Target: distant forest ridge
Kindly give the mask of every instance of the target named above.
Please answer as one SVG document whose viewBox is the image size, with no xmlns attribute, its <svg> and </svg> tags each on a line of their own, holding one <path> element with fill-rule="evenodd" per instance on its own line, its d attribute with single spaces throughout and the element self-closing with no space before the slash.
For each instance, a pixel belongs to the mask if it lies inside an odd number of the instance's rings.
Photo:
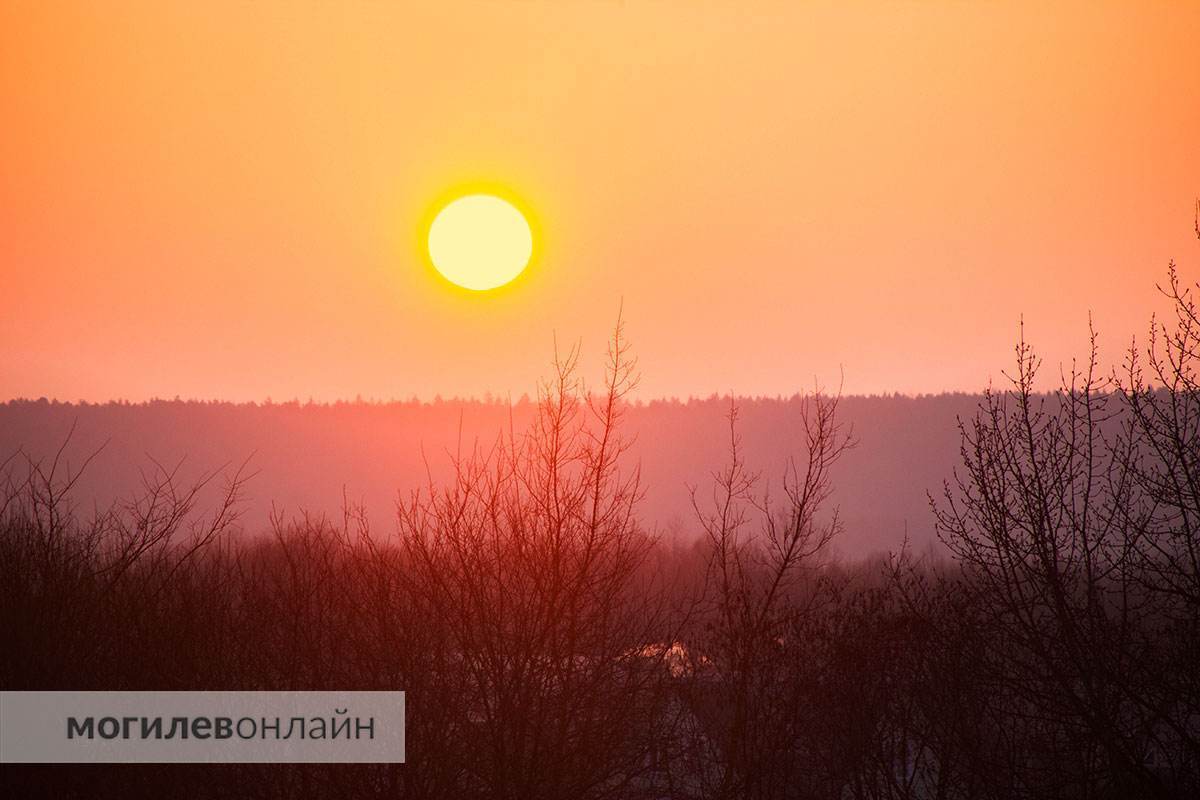
<svg viewBox="0 0 1200 800">
<path fill-rule="evenodd" d="M 345 498 L 365 506 L 377 531 L 391 530 L 396 496 L 449 476 L 452 456 L 476 446 L 487 447 L 509 427 L 518 434 L 532 420 L 535 401 L 524 396 L 510 403 L 500 399 L 245 403 L 167 400 L 145 402 L 69 403 L 44 400 L 15 400 L 0 404 L 0 461 L 19 450 L 37 460 L 51 459 L 70 437 L 61 459 L 74 470 L 95 452 L 75 491 L 76 510 L 81 514 L 129 495 L 139 487 L 142 470 L 177 467 L 184 481 L 249 460 L 250 480 L 242 523 L 249 532 L 265 527 L 271 509 L 295 515 L 303 511 L 339 517 Z M 845 396 L 838 416 L 853 429 L 858 445 L 836 466 L 834 500 L 846 527 L 835 549 L 849 558 L 898 549 L 907 536 L 914 547 L 927 548 L 936 542 L 926 493 L 938 494 L 960 458 L 957 421 L 973 417 L 983 396 L 961 393 L 914 396 Z M 697 536 L 691 489 L 702 503 L 709 497 L 713 473 L 729 461 L 730 430 L 727 418 L 732 401 L 739 410 L 737 431 L 747 466 L 777 489 L 789 457 L 803 454 L 802 395 L 783 398 L 713 396 L 704 399 L 640 401 L 629 404 L 622 429 L 633 445 L 626 457 L 627 469 L 639 468 L 646 493 L 639 507 L 642 519 L 666 536 L 686 543 Z"/>
</svg>

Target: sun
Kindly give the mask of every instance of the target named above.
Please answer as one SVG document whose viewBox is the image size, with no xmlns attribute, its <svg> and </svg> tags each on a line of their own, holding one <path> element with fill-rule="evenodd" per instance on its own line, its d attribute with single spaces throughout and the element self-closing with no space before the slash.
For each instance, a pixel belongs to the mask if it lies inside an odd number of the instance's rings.
<svg viewBox="0 0 1200 800">
<path fill-rule="evenodd" d="M 527 266 L 533 253 L 533 234 L 528 220 L 512 203 L 491 194 L 470 194 L 451 201 L 437 213 L 428 231 L 428 252 L 434 267 L 447 279 L 458 286 L 475 291 L 485 291 L 498 288 L 514 280 Z"/>
</svg>

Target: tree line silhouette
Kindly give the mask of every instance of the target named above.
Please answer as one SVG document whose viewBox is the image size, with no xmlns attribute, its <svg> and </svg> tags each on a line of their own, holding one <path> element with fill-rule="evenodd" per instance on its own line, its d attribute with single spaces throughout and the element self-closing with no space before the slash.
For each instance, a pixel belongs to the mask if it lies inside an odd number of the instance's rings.
<svg viewBox="0 0 1200 800">
<path fill-rule="evenodd" d="M 74 426 L 74 433 L 62 459 L 73 462 L 99 450 L 72 493 L 81 506 L 127 496 L 141 481 L 137 466 L 148 463 L 148 455 L 173 466 L 185 455 L 177 480 L 193 480 L 204 468 L 252 456 L 253 473 L 240 504 L 243 525 L 255 531 L 265 526 L 273 507 L 339 516 L 347 493 L 380 524 L 391 524 L 397 495 L 427 484 L 430 473 L 440 484 L 453 477 L 452 455 L 463 442 L 490 441 L 501 428 L 528 429 L 537 413 L 536 398 L 521 397 L 511 403 L 467 400 L 323 403 L 293 401 L 251 404 L 173 400 L 139 402 L 67 403 L 36 398 L 0 402 L 0 455 L 19 449 L 37 460 L 50 461 Z M 956 417 L 973 415 L 979 394 L 949 393 L 919 396 L 842 396 L 838 416 L 855 430 L 863 444 L 842 457 L 829 503 L 841 508 L 844 526 L 832 548 L 847 554 L 885 552 L 898 546 L 907 527 L 917 550 L 935 544 L 926 492 L 954 469 L 957 453 Z M 637 507 L 641 521 L 667 539 L 691 540 L 697 532 L 689 487 L 707 483 L 712 467 L 725 461 L 728 443 L 722 434 L 731 401 L 737 402 L 742 455 L 748 463 L 776 473 L 803 444 L 802 395 L 764 398 L 713 396 L 703 398 L 635 400 L 626 402 L 620 428 L 631 445 L 624 458 L 639 465 L 645 492 Z M 217 502 L 215 486 L 209 485 L 197 502 Z"/>
</svg>

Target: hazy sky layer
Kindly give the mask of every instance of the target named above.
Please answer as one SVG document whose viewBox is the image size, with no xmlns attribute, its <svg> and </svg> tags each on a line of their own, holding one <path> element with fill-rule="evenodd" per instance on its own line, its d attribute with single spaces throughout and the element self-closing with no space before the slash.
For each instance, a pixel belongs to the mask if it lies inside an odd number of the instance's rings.
<svg viewBox="0 0 1200 800">
<path fill-rule="evenodd" d="M 597 357 L 621 301 L 643 372 L 641 395 L 790 393 L 820 379 L 853 392 L 975 390 L 1007 368 L 1019 318 L 1052 365 L 1085 347 L 1089 309 L 1112 355 L 1161 307 L 1153 287 L 1174 257 L 1192 279 L 1200 275 L 1192 218 L 1200 172 L 1200 3 L 778 3 L 534 3 L 4 3 L 0 9 L 0 395 L 92 400 L 162 396 L 238 399 L 522 393 L 546 370 L 555 335 Z M 541 258 L 516 284 L 492 297 L 456 292 L 427 267 L 417 241 L 419 222 L 446 190 L 473 180 L 504 184 L 536 212 Z"/>
</svg>

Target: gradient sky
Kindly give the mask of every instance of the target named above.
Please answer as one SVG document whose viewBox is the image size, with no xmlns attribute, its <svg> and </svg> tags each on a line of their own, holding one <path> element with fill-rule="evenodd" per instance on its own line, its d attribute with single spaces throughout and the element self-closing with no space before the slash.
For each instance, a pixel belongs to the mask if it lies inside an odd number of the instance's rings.
<svg viewBox="0 0 1200 800">
<path fill-rule="evenodd" d="M 1200 3 L 763 3 L 751 10 L 704 2 L 546 3 L 31 3 L 6 1 L 0 13 L 0 397 L 316 399 L 522 393 L 546 370 L 554 341 L 581 341 L 594 364 L 621 302 L 643 372 L 642 396 L 787 393 L 844 376 L 848 392 L 976 390 L 1008 366 L 1019 317 L 1051 365 L 1083 349 L 1089 309 L 1112 353 L 1144 328 L 1169 258 L 1196 279 L 1200 258 L 1191 220 L 1200 176 Z M 473 180 L 507 185 L 536 212 L 542 257 L 516 284 L 491 297 L 456 291 L 430 271 L 418 248 L 418 223 L 448 189 Z"/>
</svg>

